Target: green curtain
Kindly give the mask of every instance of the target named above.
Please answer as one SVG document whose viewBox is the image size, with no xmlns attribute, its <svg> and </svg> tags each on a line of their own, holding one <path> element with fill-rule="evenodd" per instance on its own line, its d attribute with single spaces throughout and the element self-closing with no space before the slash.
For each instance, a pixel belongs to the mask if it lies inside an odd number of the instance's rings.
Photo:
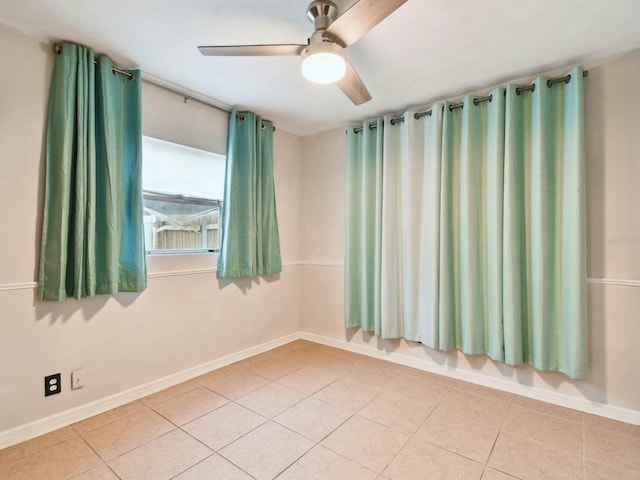
<svg viewBox="0 0 640 480">
<path fill-rule="evenodd" d="M 511 364 L 528 363 L 541 370 L 558 370 L 574 378 L 584 379 L 587 373 L 586 245 L 584 122 L 584 82 L 582 68 L 576 67 L 570 73 L 570 82 L 549 86 L 545 77 L 536 78 L 534 92 L 516 92 L 517 85 L 508 85 L 506 99 L 506 119 L 504 218 L 504 316 L 506 361 Z"/>
<path fill-rule="evenodd" d="M 345 261 L 345 318 L 347 327 L 360 327 L 367 331 L 373 331 L 379 336 L 382 332 L 380 305 L 381 242 L 382 198 L 382 144 L 384 125 L 383 118 L 371 123 L 365 122 L 360 133 L 356 133 L 353 128 L 348 129 L 347 197 L 346 244 Z"/>
<path fill-rule="evenodd" d="M 46 148 L 46 179 L 39 280 L 39 295 L 41 300 L 61 301 L 69 297 L 79 298 L 99 294 L 111 294 L 119 292 L 138 292 L 146 289 L 146 279 L 141 182 L 141 79 L 138 70 L 129 71 L 133 78 L 112 71 L 113 64 L 106 56 L 96 57 L 90 49 L 69 43 L 62 43 L 62 51 L 56 58 L 50 90 Z"/>
<path fill-rule="evenodd" d="M 581 68 L 572 69 L 569 82 L 547 84 L 547 78 L 537 78 L 533 91 L 513 85 L 493 90 L 489 101 L 467 96 L 459 108 L 446 101 L 440 116 L 436 104 L 423 130 L 415 127 L 414 111 L 405 112 L 403 122 L 379 119 L 373 133 L 366 122 L 361 135 L 348 131 L 347 206 L 345 281 L 346 327 L 360 327 L 386 338 L 407 338 L 441 350 L 458 349 L 467 354 L 482 354 L 513 365 L 527 363 L 540 370 L 560 371 L 575 379 L 587 378 L 587 328 L 583 110 L 584 82 Z"/>
<path fill-rule="evenodd" d="M 491 100 L 474 104 L 474 97 L 466 97 L 461 108 L 452 108 L 449 102 L 445 103 L 443 123 L 443 138 L 440 233 L 439 348 L 445 350 L 457 348 L 468 354 L 486 354 L 497 360 L 503 360 L 502 303 L 502 209 L 504 145 L 504 89 L 497 88 L 491 94 Z"/>
<path fill-rule="evenodd" d="M 250 112 L 237 113 L 234 107 L 230 113 L 223 211 L 223 227 L 217 275 L 220 279 L 246 277 L 278 273 L 282 271 L 273 174 L 273 124 Z"/>
</svg>

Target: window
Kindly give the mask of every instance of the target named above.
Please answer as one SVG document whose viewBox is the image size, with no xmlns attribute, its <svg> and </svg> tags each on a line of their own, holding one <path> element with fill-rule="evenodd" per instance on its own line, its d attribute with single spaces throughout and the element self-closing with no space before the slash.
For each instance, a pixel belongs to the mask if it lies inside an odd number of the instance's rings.
<svg viewBox="0 0 640 480">
<path fill-rule="evenodd" d="M 181 253 L 219 250 L 220 244 L 221 209 L 223 196 L 226 158 L 217 154 L 149 137 L 143 137 L 143 192 L 145 247 L 148 253 Z"/>
</svg>

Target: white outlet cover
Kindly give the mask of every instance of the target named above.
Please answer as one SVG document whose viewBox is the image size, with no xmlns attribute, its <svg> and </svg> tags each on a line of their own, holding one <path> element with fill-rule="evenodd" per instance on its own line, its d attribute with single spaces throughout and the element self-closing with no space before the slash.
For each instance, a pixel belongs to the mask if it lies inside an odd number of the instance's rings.
<svg viewBox="0 0 640 480">
<path fill-rule="evenodd" d="M 75 390 L 75 389 L 79 389 L 84 387 L 85 377 L 85 369 L 78 369 L 71 372 L 71 388 Z"/>
</svg>

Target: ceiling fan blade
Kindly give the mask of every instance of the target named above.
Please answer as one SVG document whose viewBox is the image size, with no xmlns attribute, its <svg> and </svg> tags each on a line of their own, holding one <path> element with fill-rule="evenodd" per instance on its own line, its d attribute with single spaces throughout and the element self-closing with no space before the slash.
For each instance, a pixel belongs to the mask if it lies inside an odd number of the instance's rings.
<svg viewBox="0 0 640 480">
<path fill-rule="evenodd" d="M 295 56 L 300 54 L 307 45 L 295 44 L 267 44 L 265 45 L 240 45 L 218 46 L 198 46 L 198 49 L 202 55 L 209 56 Z"/>
<path fill-rule="evenodd" d="M 374 27 L 407 1 L 408 0 L 360 0 L 354 4 L 334 21 L 329 26 L 322 35 L 341 44 L 345 47 L 354 43 L 366 33 Z"/>
<path fill-rule="evenodd" d="M 358 74 L 349 60 L 345 58 L 346 64 L 346 71 L 344 77 L 336 83 L 341 90 L 356 106 L 367 102 L 372 99 L 371 95 L 362 81 Z"/>
</svg>

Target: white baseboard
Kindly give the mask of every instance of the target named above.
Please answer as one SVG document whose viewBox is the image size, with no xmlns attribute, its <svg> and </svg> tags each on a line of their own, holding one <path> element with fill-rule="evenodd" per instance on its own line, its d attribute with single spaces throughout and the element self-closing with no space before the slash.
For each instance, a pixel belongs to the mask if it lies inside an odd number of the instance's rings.
<svg viewBox="0 0 640 480">
<path fill-rule="evenodd" d="M 170 375 L 153 381 L 83 405 L 35 421 L 0 433 L 0 449 L 19 443 L 80 421 L 180 383 L 191 379 L 208 372 L 278 347 L 300 338 L 300 332 L 296 332 L 217 359 Z"/>
<path fill-rule="evenodd" d="M 299 331 L 179 372 L 139 386 L 118 393 L 0 433 L 0 449 L 4 448 L 69 425 L 188 380 L 213 370 L 267 351 L 299 339 L 305 340 L 416 368 L 433 373 L 485 386 L 612 419 L 633 424 L 640 425 L 640 411 L 633 410 L 592 401 L 586 399 L 512 382 L 470 371 L 436 364 L 425 360 L 393 352 L 381 351 L 372 347 L 310 333 Z"/>
<path fill-rule="evenodd" d="M 300 338 L 309 341 L 333 347 L 411 367 L 437 374 L 504 391 L 568 408 L 640 426 L 640 411 L 625 408 L 601 403 L 578 397 L 535 387 L 525 385 L 471 371 L 438 364 L 404 354 L 379 350 L 373 347 L 306 332 L 300 332 Z"/>
</svg>

